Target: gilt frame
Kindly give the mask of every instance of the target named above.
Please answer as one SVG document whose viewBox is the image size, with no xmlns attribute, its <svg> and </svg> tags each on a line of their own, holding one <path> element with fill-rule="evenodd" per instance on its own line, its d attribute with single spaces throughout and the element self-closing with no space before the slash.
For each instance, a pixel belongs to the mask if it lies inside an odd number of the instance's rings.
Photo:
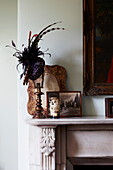
<svg viewBox="0 0 113 170">
<path fill-rule="evenodd" d="M 98 67 L 95 67 L 96 59 L 95 43 L 96 37 L 95 39 L 96 33 L 95 34 L 96 26 L 96 14 L 95 6 L 98 1 L 94 0 L 83 0 L 83 57 L 84 55 L 83 60 L 83 94 L 86 95 L 90 96 L 95 95 L 112 95 L 113 93 L 113 83 L 108 83 L 103 81 L 102 83 L 100 80 L 100 82 L 96 80 L 96 68 Z M 98 76 L 98 71 L 97 70 L 97 74 Z M 100 72 L 99 72 L 100 75 L 102 73 Z"/>
</svg>

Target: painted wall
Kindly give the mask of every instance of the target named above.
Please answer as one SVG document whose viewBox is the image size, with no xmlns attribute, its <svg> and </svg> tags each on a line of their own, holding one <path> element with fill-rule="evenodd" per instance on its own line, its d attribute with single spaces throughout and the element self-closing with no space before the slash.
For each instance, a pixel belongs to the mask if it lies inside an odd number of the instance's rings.
<svg viewBox="0 0 113 170">
<path fill-rule="evenodd" d="M 30 30 L 34 33 L 38 33 L 40 31 L 49 24 L 53 23 L 57 21 L 62 21 L 62 24 L 56 25 L 60 27 L 64 27 L 67 29 L 64 31 L 56 31 L 49 33 L 45 36 L 40 44 L 42 50 L 46 51 L 47 47 L 52 56 L 50 59 L 48 56 L 45 59 L 47 64 L 57 64 L 61 65 L 65 67 L 67 71 L 67 84 L 68 90 L 82 90 L 82 76 L 83 78 L 82 64 L 83 60 L 82 55 L 82 1 L 80 0 L 43 0 L 18 0 L 18 37 L 19 47 L 23 43 L 26 45 L 28 37 L 28 33 Z M 26 108 L 27 99 L 27 95 L 26 88 L 22 85 L 22 81 L 19 81 L 19 141 L 18 139 L 19 145 L 19 170 L 27 170 L 28 168 L 27 164 L 28 160 L 28 125 L 25 124 L 25 120 L 28 115 Z"/>
<path fill-rule="evenodd" d="M 16 170 L 18 169 L 18 165 L 17 163 L 18 159 L 18 155 L 17 151 L 18 147 L 17 144 L 18 140 L 17 125 L 17 119 L 18 115 L 17 110 L 17 72 L 15 68 L 16 66 L 16 61 L 12 55 L 14 51 L 11 50 L 13 49 L 7 48 L 5 46 L 10 43 L 12 39 L 16 41 L 17 31 L 17 1 L 15 0 L 0 0 L 0 170 Z"/>
<path fill-rule="evenodd" d="M 82 38 L 83 36 L 82 29 L 83 23 L 82 25 L 83 20 L 82 13 L 82 0 L 31 0 L 18 0 L 18 37 L 19 47 L 23 42 L 26 46 L 28 37 L 28 33 L 30 30 L 34 33 L 38 33 L 40 31 L 46 26 L 51 23 L 58 21 L 62 21 L 62 24 L 56 25 L 67 28 L 65 31 L 58 31 L 49 33 L 45 36 L 40 44 L 42 50 L 46 50 L 48 47 L 52 57 L 50 58 L 47 56 L 45 59 L 47 64 L 57 64 L 61 65 L 65 67 L 67 71 L 67 86 L 68 90 L 83 90 L 83 42 Z M 28 152 L 28 125 L 25 124 L 25 119 L 28 114 L 26 109 L 27 99 L 27 93 L 26 91 L 27 87 L 23 87 L 22 82 L 23 81 L 18 82 L 19 93 L 19 130 L 19 170 L 27 170 Z M 83 115 L 105 115 L 104 106 L 104 97 L 83 97 Z"/>
<path fill-rule="evenodd" d="M 61 65 L 65 67 L 67 71 L 67 86 L 68 90 L 83 90 L 83 57 L 82 50 L 83 52 L 82 39 L 82 0 L 30 0 L 0 0 L 0 75 L 1 79 L 0 90 L 0 170 L 28 170 L 28 137 L 29 139 L 28 130 L 28 125 L 26 125 L 25 120 L 28 115 L 26 107 L 27 101 L 27 87 L 23 86 L 21 81 L 19 79 L 19 75 L 15 69 L 16 61 L 12 56 L 13 52 L 11 49 L 5 47 L 6 44 L 9 44 L 12 39 L 16 41 L 18 35 L 18 42 L 19 48 L 23 42 L 26 46 L 29 29 L 34 33 L 38 33 L 43 28 L 49 24 L 58 21 L 62 21 L 62 24 L 56 25 L 67 28 L 65 31 L 55 31 L 46 35 L 40 45 L 43 51 L 49 48 L 49 51 L 52 55 L 51 59 L 47 56 L 45 59 L 47 64 L 57 64 Z M 83 115 L 105 115 L 104 106 L 104 97 L 97 96 L 95 97 L 83 97 Z M 17 98 L 20 104 L 17 107 Z M 18 1 L 18 10 L 17 7 L 17 1 Z M 18 122 L 16 121 L 18 116 Z M 18 130 L 17 127 L 17 122 L 18 124 Z"/>
</svg>

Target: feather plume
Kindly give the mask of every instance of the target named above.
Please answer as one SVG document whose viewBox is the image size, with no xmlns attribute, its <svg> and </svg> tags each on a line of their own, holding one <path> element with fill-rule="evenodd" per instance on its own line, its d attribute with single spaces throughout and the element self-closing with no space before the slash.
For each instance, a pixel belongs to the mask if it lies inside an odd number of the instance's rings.
<svg viewBox="0 0 113 170">
<path fill-rule="evenodd" d="M 12 41 L 12 46 L 7 45 L 6 47 L 10 47 L 17 51 L 12 55 L 14 56 L 18 59 L 18 63 L 17 68 L 18 71 L 18 67 L 21 63 L 23 71 L 23 72 L 20 76 L 20 80 L 24 75 L 24 79 L 23 83 L 24 85 L 28 83 L 28 79 L 35 80 L 41 76 L 44 72 L 44 69 L 45 63 L 44 59 L 39 56 L 42 56 L 47 55 L 52 56 L 50 55 L 52 54 L 41 51 L 40 47 L 38 45 L 39 41 L 41 40 L 43 36 L 52 31 L 57 30 L 64 30 L 64 28 L 58 28 L 60 27 L 54 28 L 56 27 L 50 28 L 51 27 L 59 23 L 61 23 L 61 20 L 60 22 L 56 22 L 52 24 L 49 25 L 40 31 L 39 34 L 34 34 L 32 37 L 32 33 L 33 32 L 29 31 L 28 42 L 28 47 L 24 47 L 23 51 L 21 51 L 16 48 L 16 44 Z M 23 44 L 22 47 L 24 46 Z"/>
</svg>

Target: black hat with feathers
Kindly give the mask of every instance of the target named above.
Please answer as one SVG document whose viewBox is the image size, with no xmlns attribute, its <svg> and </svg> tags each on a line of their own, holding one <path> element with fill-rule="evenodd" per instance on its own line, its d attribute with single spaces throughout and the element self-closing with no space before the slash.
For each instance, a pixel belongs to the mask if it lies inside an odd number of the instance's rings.
<svg viewBox="0 0 113 170">
<path fill-rule="evenodd" d="M 23 72 L 20 76 L 20 80 L 23 76 L 25 76 L 23 84 L 25 84 L 24 85 L 28 83 L 28 79 L 34 80 L 33 81 L 37 79 L 44 73 L 44 69 L 45 63 L 44 59 L 41 57 L 39 56 L 45 56 L 43 55 L 47 54 L 51 56 L 51 54 L 50 53 L 46 53 L 41 51 L 39 46 L 38 45 L 39 41 L 41 40 L 43 36 L 52 31 L 57 30 L 64 30 L 64 28 L 49 28 L 55 25 L 58 23 L 62 23 L 60 22 L 56 22 L 54 23 L 49 25 L 42 30 L 39 34 L 34 34 L 32 37 L 32 33 L 30 30 L 29 34 L 28 43 L 28 47 L 24 47 L 23 51 L 18 50 L 16 47 L 15 43 L 12 40 L 12 46 L 7 45 L 7 47 L 11 47 L 17 51 L 12 55 L 15 56 L 18 60 L 19 64 L 17 66 L 17 70 L 20 63 L 22 66 Z M 23 44 L 22 46 L 24 46 Z"/>
</svg>

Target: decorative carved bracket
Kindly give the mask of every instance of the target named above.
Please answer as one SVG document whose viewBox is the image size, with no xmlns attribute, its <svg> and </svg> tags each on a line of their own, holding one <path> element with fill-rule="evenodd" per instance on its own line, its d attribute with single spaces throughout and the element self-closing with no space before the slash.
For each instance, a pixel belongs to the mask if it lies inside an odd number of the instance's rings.
<svg viewBox="0 0 113 170">
<path fill-rule="evenodd" d="M 54 152 L 55 152 L 55 129 L 53 128 L 43 128 L 42 131 L 41 146 L 41 153 L 45 154 L 45 156 L 49 156 L 50 155 Z"/>
<path fill-rule="evenodd" d="M 40 149 L 41 147 L 42 166 L 42 169 L 45 170 L 55 170 L 55 128 L 42 128 L 42 132 L 41 143 Z"/>
</svg>

